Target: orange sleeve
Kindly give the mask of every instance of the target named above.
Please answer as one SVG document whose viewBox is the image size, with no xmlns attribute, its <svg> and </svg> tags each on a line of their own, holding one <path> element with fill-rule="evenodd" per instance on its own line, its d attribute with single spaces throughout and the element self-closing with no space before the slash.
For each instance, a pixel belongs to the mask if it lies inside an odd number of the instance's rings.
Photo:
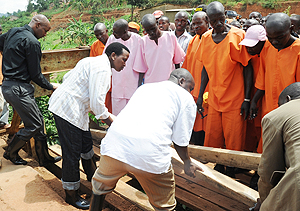
<svg viewBox="0 0 300 211">
<path fill-rule="evenodd" d="M 297 61 L 296 70 L 296 77 L 295 75 L 296 79 L 295 77 L 296 82 L 300 82 L 300 52 L 299 52 Z"/>
<path fill-rule="evenodd" d="M 244 39 L 245 33 L 243 30 L 238 29 L 238 30 L 233 33 L 236 36 L 231 36 L 230 45 L 230 52 L 232 60 L 233 60 L 240 63 L 244 66 L 247 66 L 249 61 L 251 58 L 251 56 L 247 51 L 246 47 L 243 45 L 239 45 L 240 42 Z"/>
<path fill-rule="evenodd" d="M 101 55 L 102 55 L 103 51 L 105 47 L 101 41 L 98 40 L 94 42 L 91 47 L 90 52 L 90 57 L 95 57 Z"/>
</svg>

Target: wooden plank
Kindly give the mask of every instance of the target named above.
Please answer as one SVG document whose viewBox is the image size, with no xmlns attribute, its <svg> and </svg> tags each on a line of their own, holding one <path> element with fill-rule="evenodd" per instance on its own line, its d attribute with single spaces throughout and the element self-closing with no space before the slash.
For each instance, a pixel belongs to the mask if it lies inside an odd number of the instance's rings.
<svg viewBox="0 0 300 211">
<path fill-rule="evenodd" d="M 10 129 L 9 130 L 9 135 L 14 135 L 17 131 L 18 133 L 20 122 L 21 122 L 21 118 L 20 117 L 16 111 L 15 109 L 13 115 L 13 116 Z"/>
<path fill-rule="evenodd" d="M 188 192 L 180 187 L 177 187 L 176 190 L 176 200 L 181 203 L 186 205 L 188 207 L 194 211 L 223 211 L 225 210 L 217 205 L 205 200 L 198 196 L 190 192 Z"/>
<path fill-rule="evenodd" d="M 217 148 L 208 147 L 192 145 L 189 145 L 188 150 L 189 148 L 189 155 L 193 158 L 201 162 L 202 161 L 215 163 L 222 164 L 226 166 L 229 166 L 242 168 L 252 170 L 256 170 L 258 169 L 259 161 L 260 163 L 261 154 L 257 153 L 244 152 Z"/>
<path fill-rule="evenodd" d="M 104 138 L 106 134 L 106 131 L 94 129 L 90 128 L 91 134 L 93 139 L 100 140 Z"/>
<path fill-rule="evenodd" d="M 246 205 L 219 192 L 219 190 L 210 185 L 207 184 L 202 182 L 198 183 L 197 182 L 192 180 L 193 178 L 190 177 L 185 174 L 184 173 L 181 168 L 177 166 L 173 166 L 174 171 L 175 175 L 176 191 L 176 198 L 179 200 L 183 201 L 182 203 L 186 204 L 190 199 L 188 198 L 193 197 L 192 195 L 188 197 L 184 194 L 181 196 L 177 194 L 177 188 L 179 188 L 183 191 L 185 191 L 191 193 L 197 197 L 199 197 L 199 202 L 200 204 L 200 200 L 204 200 L 213 204 L 217 205 L 223 209 L 221 210 L 230 210 L 234 211 L 247 210 L 249 207 Z M 193 206 L 193 204 L 192 203 L 189 207 L 193 209 L 191 206 Z"/>
<path fill-rule="evenodd" d="M 204 182 L 206 182 L 211 185 L 217 188 L 226 195 L 243 203 L 250 207 L 252 207 L 256 202 L 257 198 L 259 198 L 258 192 L 222 174 L 218 172 L 213 170 L 201 163 L 194 159 L 191 160 L 196 163 L 198 165 L 204 170 L 203 172 L 197 171 L 196 174 L 196 179 L 197 179 L 199 183 Z M 178 155 L 175 149 L 172 148 L 172 162 L 173 166 L 177 166 L 183 169 L 183 163 L 179 156 Z"/>
<path fill-rule="evenodd" d="M 119 180 L 114 190 L 114 192 L 120 195 L 124 198 L 135 204 L 143 210 L 147 210 L 152 211 L 154 210 L 150 203 L 149 203 L 147 195 L 140 191 L 125 183 L 124 181 L 120 180 Z M 49 147 L 51 151 L 58 155 L 61 155 L 61 149 L 59 145 L 54 145 Z M 80 170 L 82 175 L 84 171 L 83 170 L 81 166 Z M 85 176 L 84 174 L 83 178 Z"/>
<path fill-rule="evenodd" d="M 49 74 L 55 72 L 60 72 L 69 70 L 75 67 L 79 60 L 89 56 L 90 49 L 86 49 L 69 49 L 55 50 L 43 51 L 40 66 L 41 64 L 41 69 L 43 74 Z"/>
</svg>

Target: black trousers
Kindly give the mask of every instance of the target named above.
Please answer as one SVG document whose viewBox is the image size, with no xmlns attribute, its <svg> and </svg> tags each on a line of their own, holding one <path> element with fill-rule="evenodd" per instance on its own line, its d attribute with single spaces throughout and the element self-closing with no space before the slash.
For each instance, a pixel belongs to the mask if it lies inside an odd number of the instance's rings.
<svg viewBox="0 0 300 211">
<path fill-rule="evenodd" d="M 36 103 L 34 96 L 34 87 L 32 84 L 19 81 L 8 81 L 4 80 L 2 86 L 2 92 L 5 99 L 16 111 L 18 113 L 24 124 L 24 128 L 19 130 L 16 135 L 21 139 L 27 141 L 33 137 L 37 140 L 45 139 L 46 135 L 44 132 L 44 122 L 43 117 Z"/>
<path fill-rule="evenodd" d="M 61 144 L 63 161 L 62 166 L 62 180 L 63 188 L 69 190 L 75 190 L 79 189 L 80 181 L 79 161 L 81 157 L 84 159 L 90 159 L 93 157 L 94 153 L 92 146 L 93 144 L 91 135 L 91 131 L 84 131 L 65 120 L 57 115 L 53 114 L 58 132 L 59 138 Z"/>
</svg>

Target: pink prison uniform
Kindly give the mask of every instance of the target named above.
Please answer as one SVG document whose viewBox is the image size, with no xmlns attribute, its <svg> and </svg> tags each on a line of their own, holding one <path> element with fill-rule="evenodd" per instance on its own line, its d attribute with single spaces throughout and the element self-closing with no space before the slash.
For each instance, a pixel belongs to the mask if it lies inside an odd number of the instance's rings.
<svg viewBox="0 0 300 211">
<path fill-rule="evenodd" d="M 133 67 L 141 40 L 141 38 L 137 33 L 132 33 L 129 39 L 125 41 L 121 39 L 116 39 L 114 35 L 111 35 L 108 40 L 106 46 L 114 42 L 118 42 L 124 45 L 130 50 L 130 54 L 125 67 L 122 71 L 118 72 L 114 69 L 112 69 L 112 113 L 117 116 L 119 113 L 125 106 L 137 88 L 139 76 L 139 73 L 133 71 Z"/>
<path fill-rule="evenodd" d="M 150 83 L 163 81 L 168 79 L 171 73 L 175 68 L 174 64 L 178 64 L 184 61 L 185 56 L 184 52 L 178 43 L 176 37 L 173 33 L 163 31 L 161 36 L 158 40 L 158 46 L 154 40 L 150 40 L 148 35 L 144 36 L 141 43 L 139 51 L 137 55 L 135 64 L 134 65 L 134 70 L 141 73 L 145 73 L 144 80 L 145 83 Z"/>
</svg>

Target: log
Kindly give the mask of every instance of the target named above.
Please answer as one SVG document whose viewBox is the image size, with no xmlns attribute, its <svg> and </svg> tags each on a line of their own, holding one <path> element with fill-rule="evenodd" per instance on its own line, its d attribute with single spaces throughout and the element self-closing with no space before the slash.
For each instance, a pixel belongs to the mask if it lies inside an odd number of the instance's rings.
<svg viewBox="0 0 300 211">
<path fill-rule="evenodd" d="M 218 209 L 222 208 L 222 210 L 230 210 L 234 211 L 247 210 L 249 207 L 243 203 L 242 203 L 227 196 L 222 193 L 217 189 L 210 185 L 201 181 L 194 180 L 194 178 L 189 177 L 183 172 L 181 168 L 177 166 L 173 166 L 174 171 L 175 175 L 176 193 L 176 199 L 180 202 L 195 210 L 199 210 L 201 208 L 207 211 L 207 207 L 214 205 L 218 205 Z M 194 204 L 194 201 L 198 201 L 198 203 Z M 218 210 L 216 209 L 209 209 L 212 210 Z M 205 206 L 204 208 L 201 206 Z"/>
<path fill-rule="evenodd" d="M 252 153 L 248 152 L 238 151 L 224 149 L 209 147 L 199 146 L 193 145 L 189 145 L 188 149 L 189 151 L 189 155 L 196 160 L 202 162 L 209 162 L 221 164 L 228 166 L 237 167 L 250 170 L 254 170 L 257 171 L 259 164 L 261 156 L 261 154 L 257 153 Z"/>
<path fill-rule="evenodd" d="M 238 182 L 237 182 L 231 178 L 211 169 L 200 162 L 192 158 L 191 158 L 193 162 L 199 166 L 204 170 L 203 172 L 197 171 L 196 174 L 196 180 L 198 180 L 199 184 L 203 183 L 204 182 L 209 184 L 213 186 L 222 192 L 226 195 L 232 198 L 245 204 L 250 207 L 254 206 L 259 195 L 258 192 Z M 172 148 L 172 162 L 173 166 L 177 166 L 181 168 L 183 173 L 183 162 L 178 155 L 175 149 Z"/>
<path fill-rule="evenodd" d="M 13 115 L 13 116 L 10 129 L 9 130 L 9 135 L 14 135 L 17 131 L 18 133 L 20 122 L 21 122 L 21 118 L 20 117 L 16 111 L 15 109 Z"/>
</svg>

